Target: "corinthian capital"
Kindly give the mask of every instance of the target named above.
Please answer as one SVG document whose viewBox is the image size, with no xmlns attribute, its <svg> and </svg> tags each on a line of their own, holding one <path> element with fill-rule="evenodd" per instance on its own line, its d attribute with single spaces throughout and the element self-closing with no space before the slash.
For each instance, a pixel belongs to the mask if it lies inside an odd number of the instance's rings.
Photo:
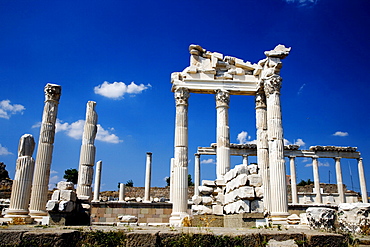
<svg viewBox="0 0 370 247">
<path fill-rule="evenodd" d="M 180 87 L 175 90 L 174 95 L 176 103 L 176 105 L 184 104 L 187 105 L 188 103 L 188 99 L 190 96 L 189 90 L 186 88 Z"/>
<path fill-rule="evenodd" d="M 47 101 L 52 100 L 50 101 L 55 101 L 59 102 L 59 101 L 61 94 L 61 87 L 60 85 L 52 84 L 48 83 L 45 87 L 44 89 L 45 95 L 45 101 Z"/>
<path fill-rule="evenodd" d="M 217 90 L 216 91 L 216 96 L 215 94 L 216 102 L 216 106 L 228 106 L 230 101 L 230 95 L 228 91 L 219 89 Z"/>
<path fill-rule="evenodd" d="M 268 78 L 269 79 L 264 79 L 264 90 L 267 97 L 268 97 L 272 94 L 276 93 L 280 93 L 280 90 L 282 82 L 282 78 L 278 75 L 275 75 Z"/>
</svg>

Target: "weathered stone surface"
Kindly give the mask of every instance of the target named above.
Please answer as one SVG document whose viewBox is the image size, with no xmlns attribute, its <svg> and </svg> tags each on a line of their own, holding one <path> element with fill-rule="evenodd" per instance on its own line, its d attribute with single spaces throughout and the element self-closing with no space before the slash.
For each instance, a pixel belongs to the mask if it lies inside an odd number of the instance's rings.
<svg viewBox="0 0 370 247">
<path fill-rule="evenodd" d="M 59 201 L 57 200 L 49 200 L 46 205 L 46 210 L 49 211 L 54 211 L 58 210 L 59 205 Z"/>
<path fill-rule="evenodd" d="M 333 209 L 321 207 L 309 207 L 306 211 L 308 221 L 311 228 L 316 229 L 330 230 L 334 229 L 335 215 L 335 210 Z"/>
<path fill-rule="evenodd" d="M 199 186 L 198 188 L 201 195 L 211 195 L 213 193 L 214 189 L 211 187 L 203 186 Z"/>
<path fill-rule="evenodd" d="M 264 192 L 264 188 L 262 185 L 261 187 L 257 187 L 253 188 L 255 189 L 255 192 L 256 198 L 263 198 Z"/>
<path fill-rule="evenodd" d="M 61 181 L 59 182 L 58 182 L 57 186 L 58 190 L 74 190 L 74 184 L 71 182 Z"/>
<path fill-rule="evenodd" d="M 202 180 L 202 186 L 215 187 L 216 187 L 215 181 L 213 180 Z"/>
<path fill-rule="evenodd" d="M 255 187 L 263 186 L 262 185 L 262 177 L 260 175 L 254 174 L 250 174 L 252 175 L 248 175 L 249 185 Z"/>
<path fill-rule="evenodd" d="M 60 190 L 55 190 L 52 195 L 51 200 L 54 200 L 59 201 L 60 199 Z"/>
<path fill-rule="evenodd" d="M 288 224 L 291 224 L 296 225 L 300 223 L 300 219 L 301 219 L 298 215 L 294 214 L 293 214 L 289 216 L 288 215 L 287 220 Z"/>
<path fill-rule="evenodd" d="M 294 239 L 287 240 L 283 241 L 279 241 L 272 239 L 267 243 L 267 246 L 272 247 L 297 247 L 299 246 L 295 243 Z"/>
<path fill-rule="evenodd" d="M 217 215 L 223 215 L 223 206 L 221 205 L 212 205 L 212 212 L 213 210 L 212 214 Z"/>
<path fill-rule="evenodd" d="M 193 203 L 196 205 L 200 204 L 202 201 L 202 197 L 196 195 L 195 194 L 192 198 Z"/>
<path fill-rule="evenodd" d="M 246 200 L 239 200 L 239 201 L 232 203 L 229 204 L 224 206 L 224 210 L 226 214 L 230 214 L 249 213 L 250 211 L 250 201 Z"/>
<path fill-rule="evenodd" d="M 248 170 L 249 174 L 258 174 L 258 166 L 254 164 L 252 164 L 248 166 Z"/>
<path fill-rule="evenodd" d="M 213 198 L 208 196 L 202 196 L 202 204 L 205 205 L 211 205 L 213 202 Z"/>
<path fill-rule="evenodd" d="M 246 185 L 248 180 L 248 175 L 244 174 L 241 174 L 239 175 L 230 181 L 226 184 L 226 193 L 242 186 Z"/>
<path fill-rule="evenodd" d="M 370 203 L 342 203 L 338 205 L 338 221 L 340 229 L 347 232 L 355 233 L 359 234 L 363 233 L 362 229 L 370 226 Z"/>
<path fill-rule="evenodd" d="M 253 202 L 252 200 L 250 204 L 251 212 L 252 213 L 262 213 L 264 212 L 264 208 L 263 203 L 261 200 L 253 200 Z"/>
<path fill-rule="evenodd" d="M 120 222 L 129 223 L 136 223 L 138 220 L 139 219 L 135 216 L 131 215 L 118 215 L 118 218 Z"/>
<path fill-rule="evenodd" d="M 60 190 L 60 200 L 65 201 L 73 201 L 75 202 L 77 198 L 76 193 L 72 190 Z"/>
<path fill-rule="evenodd" d="M 192 210 L 194 213 L 195 214 L 212 214 L 212 209 L 206 206 L 202 205 L 192 205 Z"/>
<path fill-rule="evenodd" d="M 73 211 L 75 207 L 75 203 L 72 201 L 61 201 L 59 202 L 59 206 L 58 210 L 62 212 L 71 212 Z"/>
<path fill-rule="evenodd" d="M 243 186 L 235 190 L 236 196 L 238 198 L 242 199 L 246 199 L 251 200 L 255 198 L 255 195 L 254 188 L 249 186 Z"/>
<path fill-rule="evenodd" d="M 237 176 L 241 174 L 247 174 L 248 176 L 249 172 L 248 169 L 248 165 L 240 164 L 238 166 L 237 164 L 234 168 L 235 172 L 235 176 Z"/>
</svg>

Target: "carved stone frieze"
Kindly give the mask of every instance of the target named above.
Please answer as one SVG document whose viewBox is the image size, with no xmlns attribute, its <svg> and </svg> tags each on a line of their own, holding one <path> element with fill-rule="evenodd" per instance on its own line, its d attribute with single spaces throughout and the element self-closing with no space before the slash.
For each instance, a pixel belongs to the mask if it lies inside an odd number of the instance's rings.
<svg viewBox="0 0 370 247">
<path fill-rule="evenodd" d="M 181 87 L 176 89 L 174 95 L 176 103 L 176 105 L 184 104 L 187 105 L 188 103 L 188 99 L 190 96 L 189 90 Z"/>
<path fill-rule="evenodd" d="M 219 106 L 228 106 L 230 101 L 230 95 L 228 91 L 223 90 L 219 89 L 220 90 L 216 90 L 215 99 L 216 97 L 216 105 Z"/>
<path fill-rule="evenodd" d="M 264 79 L 264 90 L 267 97 L 275 93 L 280 93 L 282 78 L 278 75 L 274 75 L 266 79 Z"/>
</svg>

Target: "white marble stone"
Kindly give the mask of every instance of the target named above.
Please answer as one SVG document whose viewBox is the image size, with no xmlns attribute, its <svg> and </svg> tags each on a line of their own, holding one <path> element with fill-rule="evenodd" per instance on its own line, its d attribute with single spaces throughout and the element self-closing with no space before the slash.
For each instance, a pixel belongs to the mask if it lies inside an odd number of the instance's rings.
<svg viewBox="0 0 370 247">
<path fill-rule="evenodd" d="M 192 205 L 192 210 L 194 213 L 195 214 L 201 215 L 206 214 L 211 214 L 213 213 L 212 208 L 206 207 L 208 206 L 200 205 Z"/>
<path fill-rule="evenodd" d="M 226 172 L 230 171 L 230 134 L 229 127 L 228 112 L 230 97 L 229 91 L 218 89 L 215 95 L 216 100 L 217 118 L 217 148 L 216 167 L 216 171 L 217 179 L 222 179 Z"/>
<path fill-rule="evenodd" d="M 60 201 L 59 204 L 59 208 L 57 209 L 61 212 L 72 212 L 74 209 L 76 205 L 75 202 L 71 201 Z"/>
<path fill-rule="evenodd" d="M 258 166 L 254 164 L 252 164 L 247 167 L 248 169 L 249 174 L 258 174 Z"/>
<path fill-rule="evenodd" d="M 202 186 L 215 187 L 216 187 L 215 181 L 213 180 L 202 180 Z"/>
<path fill-rule="evenodd" d="M 51 200 L 59 201 L 60 199 L 60 190 L 55 190 L 52 195 Z"/>
<path fill-rule="evenodd" d="M 251 213 L 262 213 L 264 212 L 264 208 L 263 203 L 261 200 L 254 200 L 250 202 L 250 207 Z"/>
<path fill-rule="evenodd" d="M 221 205 L 212 205 L 212 214 L 217 215 L 223 215 L 224 211 L 223 213 L 223 206 Z"/>
<path fill-rule="evenodd" d="M 57 189 L 60 190 L 74 190 L 74 184 L 71 182 L 61 181 L 57 183 Z"/>
<path fill-rule="evenodd" d="M 59 200 L 49 200 L 46 205 L 46 210 L 49 211 L 54 211 L 58 210 L 59 206 Z"/>
<path fill-rule="evenodd" d="M 92 101 L 88 101 L 86 108 L 86 118 L 85 123 L 80 154 L 80 158 L 77 189 L 76 192 L 79 199 L 83 200 L 92 201 L 92 186 L 91 188 L 93 177 L 93 167 L 95 163 L 95 157 L 96 149 L 94 143 L 97 132 L 97 120 L 98 116 L 95 110 L 96 102 Z"/>
<path fill-rule="evenodd" d="M 204 186 L 199 186 L 198 188 L 201 195 L 211 195 L 213 193 L 214 189 L 212 187 Z"/>
<path fill-rule="evenodd" d="M 76 193 L 75 191 L 71 190 L 60 190 L 60 199 L 58 200 L 67 201 L 73 201 L 75 202 L 77 198 Z"/>
<path fill-rule="evenodd" d="M 150 202 L 150 193 L 151 179 L 151 175 L 152 157 L 152 153 L 148 152 L 147 151 L 146 158 L 146 168 L 145 185 L 144 198 L 144 202 Z"/>
<path fill-rule="evenodd" d="M 209 196 L 202 196 L 202 204 L 205 205 L 211 205 L 213 202 L 213 198 Z"/>
<path fill-rule="evenodd" d="M 202 203 L 202 197 L 198 195 L 194 195 L 192 198 L 193 203 L 196 205 L 198 205 Z"/>
<path fill-rule="evenodd" d="M 102 166 L 102 162 L 101 160 L 96 163 L 95 179 L 94 182 L 94 194 L 93 201 L 97 202 L 98 200 L 99 202 L 99 196 L 100 192 L 101 180 Z"/>
<path fill-rule="evenodd" d="M 338 220 L 339 226 L 342 231 L 359 234 L 363 234 L 362 228 L 367 227 L 365 226 L 370 226 L 370 203 L 342 203 L 338 205 Z"/>
<path fill-rule="evenodd" d="M 253 187 L 247 186 L 243 186 L 235 190 L 236 194 L 238 195 L 235 197 L 242 199 L 246 199 L 251 200 L 255 198 L 255 191 Z"/>
<path fill-rule="evenodd" d="M 309 207 L 306 211 L 307 217 L 310 227 L 310 228 L 315 229 L 332 230 L 334 229 L 335 215 L 336 213 L 334 209 L 321 207 Z"/>
<path fill-rule="evenodd" d="M 262 187 L 257 187 L 253 188 L 255 189 L 255 192 L 256 198 L 263 198 L 264 192 L 264 186 L 260 186 Z"/>
<path fill-rule="evenodd" d="M 118 218 L 120 222 L 129 223 L 135 223 L 139 220 L 138 219 L 136 216 L 130 215 L 118 215 L 118 217 L 116 218 Z"/>
<path fill-rule="evenodd" d="M 257 187 L 262 186 L 262 177 L 260 175 L 256 174 L 250 174 L 252 175 L 248 175 L 248 179 L 249 183 L 250 186 Z"/>
</svg>

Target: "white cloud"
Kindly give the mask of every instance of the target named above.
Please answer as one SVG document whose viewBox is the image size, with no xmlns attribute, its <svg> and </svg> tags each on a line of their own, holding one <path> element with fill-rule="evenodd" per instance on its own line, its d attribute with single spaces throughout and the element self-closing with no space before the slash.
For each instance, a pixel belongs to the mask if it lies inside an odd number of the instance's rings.
<svg viewBox="0 0 370 247">
<path fill-rule="evenodd" d="M 52 170 L 51 169 L 50 174 L 57 174 L 58 172 L 54 170 Z"/>
<path fill-rule="evenodd" d="M 293 144 L 294 145 L 298 145 L 302 147 L 303 146 L 306 144 L 301 138 L 299 138 L 293 143 L 292 144 L 289 140 L 285 139 L 284 140 L 284 145 L 289 145 Z"/>
<path fill-rule="evenodd" d="M 4 155 L 3 156 L 7 155 L 11 155 L 12 153 L 8 151 L 9 150 L 5 147 L 3 147 L 0 143 L 0 155 Z"/>
<path fill-rule="evenodd" d="M 305 82 L 299 89 L 297 95 L 300 95 L 302 93 L 303 89 L 306 85 Z"/>
<path fill-rule="evenodd" d="M 58 119 L 56 121 L 56 133 L 60 132 L 64 132 L 70 137 L 77 140 L 82 139 L 85 121 L 86 120 L 78 120 L 70 124 L 68 122 L 64 122 Z M 97 131 L 96 140 L 97 140 L 104 142 L 117 144 L 123 141 L 119 139 L 119 137 L 114 134 L 110 132 L 115 130 L 112 128 L 107 129 L 109 130 L 104 129 L 99 123 L 97 126 Z M 32 126 L 34 128 L 40 127 L 41 123 L 38 123 Z"/>
<path fill-rule="evenodd" d="M 249 132 L 244 131 L 240 132 L 237 136 L 237 140 L 239 143 L 240 144 L 255 144 L 256 142 L 256 140 L 249 141 L 251 138 L 252 137 L 248 135 L 248 133 Z"/>
<path fill-rule="evenodd" d="M 98 94 L 108 98 L 115 99 L 122 99 L 125 94 L 139 94 L 146 89 L 151 86 L 150 84 L 146 85 L 142 84 L 138 85 L 133 82 L 130 83 L 132 84 L 127 85 L 123 82 L 116 82 L 110 83 L 106 81 L 104 81 L 101 85 L 94 87 L 94 90 L 95 94 Z"/>
<path fill-rule="evenodd" d="M 319 160 L 318 165 L 319 167 L 323 166 L 324 167 L 328 167 L 331 165 L 327 162 L 320 162 Z M 312 163 L 308 163 L 310 164 L 306 164 L 305 167 L 311 167 L 312 165 Z"/>
<path fill-rule="evenodd" d="M 291 142 L 284 138 L 284 145 L 290 145 L 291 143 Z"/>
<path fill-rule="evenodd" d="M 10 119 L 10 116 L 18 113 L 23 114 L 23 112 L 25 109 L 26 108 L 22 105 L 18 104 L 12 104 L 11 105 L 10 100 L 4 100 L 0 101 L 0 118 L 9 119 Z"/>
<path fill-rule="evenodd" d="M 333 136 L 337 136 L 344 137 L 349 135 L 348 132 L 347 132 L 338 131 L 334 133 Z"/>
<path fill-rule="evenodd" d="M 210 159 L 203 160 L 202 159 L 201 164 L 215 164 L 216 163 L 214 159 L 210 158 Z"/>
</svg>

